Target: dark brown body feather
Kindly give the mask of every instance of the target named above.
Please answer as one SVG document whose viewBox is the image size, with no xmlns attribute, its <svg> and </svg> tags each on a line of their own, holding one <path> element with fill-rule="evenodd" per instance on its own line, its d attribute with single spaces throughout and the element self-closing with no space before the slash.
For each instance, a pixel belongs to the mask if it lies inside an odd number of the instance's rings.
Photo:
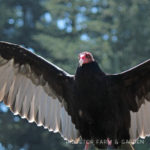
<svg viewBox="0 0 150 150">
<path fill-rule="evenodd" d="M 91 62 L 93 63 L 83 65 L 83 66 L 78 68 L 76 73 L 75 80 L 75 92 L 76 106 L 78 103 L 78 106 L 76 114 L 78 114 L 78 120 L 77 124 L 79 124 L 79 130 L 83 138 L 84 139 L 93 140 L 93 142 L 95 142 L 98 147 L 102 148 L 106 146 L 106 142 L 107 138 L 112 139 L 114 143 L 118 142 L 118 144 L 122 142 L 120 141 L 123 139 L 129 140 L 130 115 L 127 103 L 124 102 L 118 93 L 120 89 L 118 89 L 117 82 L 112 79 L 112 76 L 106 75 L 101 71 L 96 62 Z"/>
</svg>

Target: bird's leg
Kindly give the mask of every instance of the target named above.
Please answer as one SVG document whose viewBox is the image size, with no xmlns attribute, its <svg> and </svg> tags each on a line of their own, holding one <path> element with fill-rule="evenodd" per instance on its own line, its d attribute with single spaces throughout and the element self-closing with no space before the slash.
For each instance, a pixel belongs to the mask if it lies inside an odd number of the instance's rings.
<svg viewBox="0 0 150 150">
<path fill-rule="evenodd" d="M 112 139 L 111 141 L 108 137 L 107 139 L 107 143 L 109 147 L 110 146 L 112 145 Z"/>
<path fill-rule="evenodd" d="M 88 150 L 90 143 L 87 141 L 86 141 L 84 150 Z"/>
<path fill-rule="evenodd" d="M 107 141 L 108 147 L 107 145 L 107 150 L 112 150 L 113 149 L 112 140 L 111 140 L 108 138 L 107 137 Z"/>
</svg>

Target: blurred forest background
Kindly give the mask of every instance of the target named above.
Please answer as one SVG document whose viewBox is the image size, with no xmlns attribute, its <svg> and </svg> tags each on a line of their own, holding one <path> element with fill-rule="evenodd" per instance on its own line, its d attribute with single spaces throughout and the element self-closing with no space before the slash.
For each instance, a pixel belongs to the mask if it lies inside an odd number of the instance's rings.
<svg viewBox="0 0 150 150">
<path fill-rule="evenodd" d="M 7 41 L 19 44 L 42 56 L 71 73 L 75 73 L 78 61 L 78 53 L 86 50 L 91 51 L 103 70 L 108 73 L 117 73 L 133 66 L 149 58 L 150 58 L 150 0 L 0 0 L 0 41 Z M 66 144 L 59 134 L 50 133 L 41 127 L 40 128 L 33 124 L 29 124 L 26 120 L 22 120 L 17 116 L 13 116 L 11 112 L 1 103 L 0 108 L 0 150 L 78 150 L 82 150 L 84 146 L 80 144 L 78 145 Z M 135 150 L 150 150 L 150 141 L 147 137 L 144 145 L 135 144 Z"/>
</svg>

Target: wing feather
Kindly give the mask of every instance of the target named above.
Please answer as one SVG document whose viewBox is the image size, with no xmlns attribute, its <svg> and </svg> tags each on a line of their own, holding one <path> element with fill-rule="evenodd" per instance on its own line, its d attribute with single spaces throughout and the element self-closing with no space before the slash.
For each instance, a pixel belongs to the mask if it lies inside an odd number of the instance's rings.
<svg viewBox="0 0 150 150">
<path fill-rule="evenodd" d="M 136 66 L 135 67 L 128 70 L 119 74 L 117 74 L 113 76 L 116 83 L 116 80 L 120 87 L 119 91 L 122 98 L 127 103 L 130 113 L 131 119 L 130 134 L 130 138 L 135 141 L 139 136 L 142 137 L 144 137 L 150 134 L 150 60 L 148 60 L 143 63 Z"/>
<path fill-rule="evenodd" d="M 64 100 L 67 105 L 68 103 L 65 98 L 63 93 L 65 86 L 64 81 L 73 78 L 59 68 L 54 65 L 47 62 L 41 58 L 29 52 L 22 48 L 15 45 L 0 42 L 0 75 L 1 73 L 0 80 L 0 100 L 3 100 L 6 105 L 8 106 L 15 115 L 19 114 L 22 118 L 26 118 L 30 122 L 35 122 L 39 126 L 43 126 L 44 128 L 48 128 L 48 130 L 56 132 L 60 132 L 63 137 L 69 141 L 79 142 L 80 135 L 74 124 L 72 122 L 71 116 L 68 114 L 66 106 L 65 108 L 63 102 Z M 43 68 L 40 69 L 39 67 L 45 67 L 45 69 Z"/>
<path fill-rule="evenodd" d="M 144 105 L 143 103 L 138 112 L 132 112 L 132 111 L 130 112 L 131 116 L 131 120 L 130 135 L 131 140 L 135 141 L 139 136 L 143 138 L 148 135 L 150 134 L 150 115 L 149 117 L 150 111 L 150 102 L 146 101 L 145 101 Z"/>
</svg>

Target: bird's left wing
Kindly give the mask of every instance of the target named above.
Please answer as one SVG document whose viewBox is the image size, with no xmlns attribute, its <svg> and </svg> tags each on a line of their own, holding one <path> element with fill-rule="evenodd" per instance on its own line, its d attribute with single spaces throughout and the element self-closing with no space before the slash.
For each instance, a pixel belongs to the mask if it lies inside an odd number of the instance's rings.
<svg viewBox="0 0 150 150">
<path fill-rule="evenodd" d="M 10 107 L 11 111 L 15 114 L 19 114 L 22 118 L 26 118 L 30 122 L 36 122 L 38 126 L 43 126 L 51 131 L 60 132 L 63 137 L 67 140 L 77 142 L 80 136 L 78 131 L 72 121 L 71 117 L 68 113 L 68 108 L 69 103 L 67 97 L 67 92 L 71 92 L 71 85 L 73 81 L 73 76 L 70 75 L 50 62 L 48 62 L 39 56 L 34 54 L 22 47 L 14 44 L 4 42 L 0 42 L 0 101 L 3 100 L 6 105 Z"/>
<path fill-rule="evenodd" d="M 138 138 L 139 136 L 144 137 L 150 134 L 150 60 L 148 60 L 141 64 L 140 64 L 137 66 L 119 74 L 113 75 L 114 80 L 118 83 L 121 97 L 125 100 L 128 105 L 129 111 L 130 109 L 131 121 L 130 134 L 130 138 L 134 140 Z"/>
</svg>

